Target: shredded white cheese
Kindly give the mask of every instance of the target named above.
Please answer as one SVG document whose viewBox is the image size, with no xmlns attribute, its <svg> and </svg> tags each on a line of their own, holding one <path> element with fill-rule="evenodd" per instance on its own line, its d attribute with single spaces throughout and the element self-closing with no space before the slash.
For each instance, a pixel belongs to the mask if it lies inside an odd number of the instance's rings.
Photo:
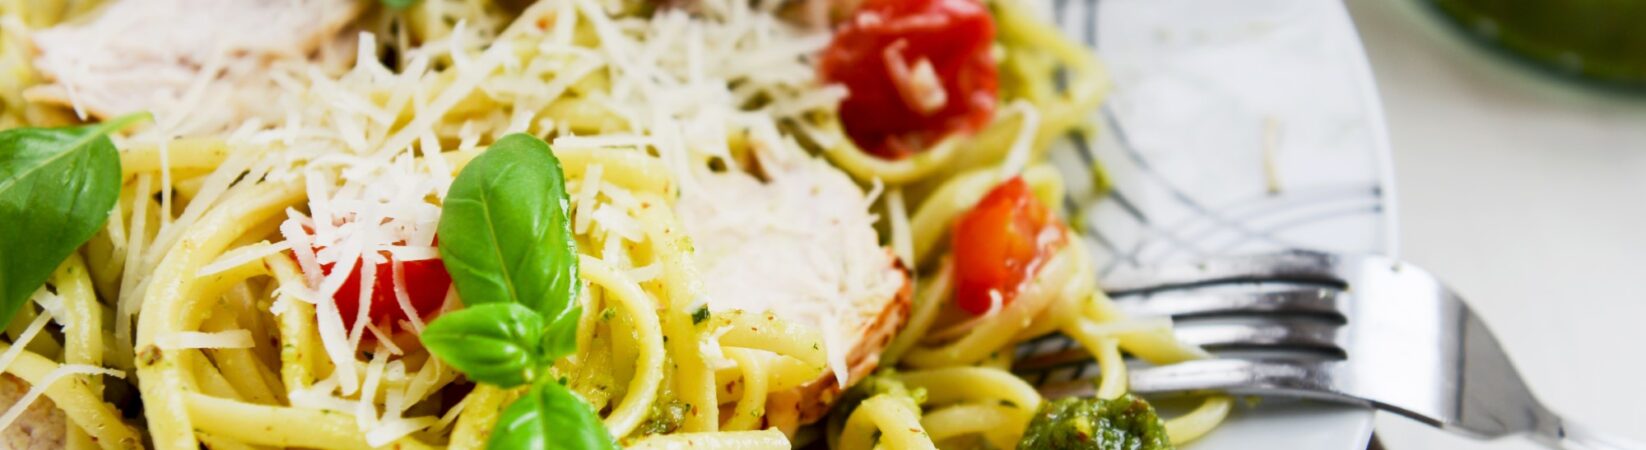
<svg viewBox="0 0 1646 450">
<path fill-rule="evenodd" d="M 596 199 L 600 191 L 603 166 L 595 164 L 587 168 L 583 178 L 578 181 L 578 188 L 576 194 L 575 210 L 573 212 L 573 232 L 581 234 L 587 234 L 593 218 L 593 210 L 596 205 Z M 557 143 L 566 138 L 556 139 Z"/>
<path fill-rule="evenodd" d="M 40 306 L 45 315 L 49 315 L 53 321 L 64 327 L 70 326 L 64 321 L 68 316 L 63 298 L 42 286 L 35 293 L 31 295 L 31 300 Z M 0 370 L 3 370 L 3 365 L 0 365 Z M 21 335 L 19 339 L 21 342 Z"/>
<path fill-rule="evenodd" d="M 0 417 L 0 430 L 6 429 L 40 396 L 52 385 L 64 377 L 72 375 L 106 375 L 123 378 L 123 372 L 90 365 L 74 364 L 66 364 L 58 367 L 50 372 L 35 384 L 14 404 L 9 407 Z"/>
<path fill-rule="evenodd" d="M 18 356 L 20 356 L 23 350 L 38 334 L 52 318 L 49 312 L 38 315 L 18 336 L 16 340 L 4 353 L 0 353 L 0 373 L 3 373 Z"/>
<path fill-rule="evenodd" d="M 153 108 L 160 118 L 154 129 L 128 139 L 163 144 L 175 134 L 223 134 L 234 151 L 174 219 L 165 199 L 157 208 L 140 195 L 128 235 L 122 234 L 126 272 L 118 301 L 115 336 L 128 344 L 148 274 L 210 207 L 235 201 L 249 180 L 302 180 L 308 205 L 290 210 L 278 228 L 282 241 L 232 249 L 193 275 L 210 277 L 288 250 L 304 276 L 302 286 L 283 285 L 274 312 L 283 314 L 290 299 L 314 304 L 321 344 L 336 370 L 307 389 L 289 391 L 291 405 L 354 415 L 373 446 L 425 429 L 448 427 L 465 405 L 459 404 L 442 417 L 405 417 L 408 410 L 457 376 L 432 359 L 417 369 L 403 389 L 386 387 L 407 378 L 408 364 L 385 330 L 367 320 L 373 298 L 390 299 L 409 319 L 402 327 L 419 333 L 425 325 L 413 308 L 404 262 L 439 257 L 434 241 L 442 202 L 454 174 L 443 152 L 478 149 L 508 133 L 525 131 L 549 138 L 556 149 L 641 152 L 661 159 L 685 209 L 697 208 L 699 219 L 686 225 L 710 274 L 711 307 L 772 311 L 823 330 L 832 369 L 844 383 L 846 357 L 879 304 L 896 293 L 902 278 L 876 241 L 868 195 L 843 174 L 806 153 L 779 122 L 830 109 L 847 95 L 843 87 L 818 85 L 811 58 L 830 41 L 827 30 L 797 27 L 775 17 L 772 1 L 705 0 L 697 16 L 665 7 L 649 17 L 612 17 L 599 0 L 538 1 L 498 36 L 491 24 L 463 22 L 418 48 L 406 48 L 407 36 L 338 35 L 330 10 L 358 14 L 361 2 L 342 0 L 118 0 L 100 18 L 39 39 L 48 42 L 104 42 L 116 35 L 103 28 L 114 22 L 158 31 L 97 49 L 97 55 L 188 37 L 166 51 L 110 56 L 112 67 L 88 66 L 92 53 L 59 52 L 57 43 L 41 46 L 55 84 L 74 97 L 68 103 L 97 115 Z M 655 261 L 628 261 L 626 245 L 644 240 L 646 228 L 633 214 L 642 202 L 614 182 L 610 167 L 592 166 L 568 184 L 576 232 L 604 239 L 610 262 L 636 282 L 656 281 L 664 271 Z M 242 348 L 251 345 L 249 330 L 158 336 L 163 348 Z M 342 318 L 333 297 L 353 273 L 360 277 L 356 318 Z M 356 58 L 350 68 L 304 59 L 340 45 Z M 229 8 L 242 15 L 244 2 L 257 2 L 265 20 L 247 26 L 244 16 L 213 17 L 206 13 Z M 380 38 L 404 49 L 397 70 L 382 65 L 375 52 Z M 737 264 L 766 264 L 770 279 L 734 275 Z M 907 72 L 916 85 L 929 78 L 929 64 L 914 60 Z M 375 292 L 378 276 L 392 276 L 392 297 Z M 156 181 L 147 173 L 136 177 L 139 192 L 150 192 Z M 772 245 L 768 251 L 734 244 L 733 239 Z M 739 263 L 720 258 L 742 251 L 755 257 Z M 727 174 L 708 171 L 712 159 L 725 163 Z M 241 39 L 215 39 L 226 30 L 248 34 Z M 116 80 L 113 70 L 150 79 Z M 173 179 L 162 173 L 158 185 L 169 193 Z M 577 27 L 593 30 L 596 40 L 578 36 Z M 751 194 L 748 204 L 728 197 Z M 455 307 L 452 290 L 443 309 Z M 127 70 L 153 66 L 156 73 Z M 199 12 L 175 10 L 193 4 Z"/>
<path fill-rule="evenodd" d="M 441 421 L 434 417 L 417 417 L 415 418 L 396 418 L 389 420 L 380 421 L 377 426 L 366 434 L 367 444 L 375 447 L 382 447 L 414 432 L 437 424 Z"/>
<path fill-rule="evenodd" d="M 138 275 L 140 266 L 141 255 L 146 247 L 148 209 L 150 202 L 146 196 L 135 196 L 132 215 L 131 240 L 126 250 L 119 292 L 116 302 L 115 335 L 118 348 L 130 348 L 134 339 L 131 332 L 136 306 L 141 303 L 140 293 L 142 284 Z M 138 174 L 136 178 L 135 186 L 137 192 L 147 192 L 152 184 L 150 174 Z"/>
<path fill-rule="evenodd" d="M 393 282 L 396 305 L 409 320 L 413 332 L 420 335 L 426 325 L 410 301 L 410 295 L 405 278 L 404 259 L 397 259 L 393 261 L 392 270 Z"/>
<path fill-rule="evenodd" d="M 199 269 L 196 273 L 196 277 L 203 277 L 223 272 L 243 265 L 257 262 L 266 257 L 290 250 L 292 243 L 288 240 L 273 245 L 266 241 L 261 242 L 227 252 L 211 263 Z"/>
<path fill-rule="evenodd" d="M 912 65 L 903 57 L 903 52 L 909 45 L 907 39 L 899 39 L 884 49 L 882 55 L 888 74 L 904 103 L 912 110 L 923 115 L 929 115 L 940 110 L 947 104 L 948 96 L 928 59 L 921 58 Z"/>
<path fill-rule="evenodd" d="M 366 375 L 364 385 L 354 410 L 357 423 L 360 429 L 367 430 L 374 428 L 379 420 L 376 404 L 376 396 L 383 378 L 390 352 L 380 348 L 374 354 L 366 369 Z"/>
</svg>

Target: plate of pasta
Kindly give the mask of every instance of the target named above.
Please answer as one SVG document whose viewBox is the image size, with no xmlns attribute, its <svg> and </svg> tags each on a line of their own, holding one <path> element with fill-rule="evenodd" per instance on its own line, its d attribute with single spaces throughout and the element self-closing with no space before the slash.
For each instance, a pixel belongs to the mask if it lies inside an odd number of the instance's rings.
<svg viewBox="0 0 1646 450">
<path fill-rule="evenodd" d="M 1386 254 L 1395 244 L 1387 154 L 1377 99 L 1354 32 L 1339 4 L 1296 0 L 1248 2 L 1096 0 L 66 0 L 0 2 L 0 319 L 0 448 L 792 449 L 1365 448 L 1371 412 L 1310 403 L 1246 402 L 1216 393 L 1162 400 L 1128 394 L 1124 367 L 1217 357 L 1174 338 L 1169 318 L 1135 316 L 1101 291 L 1102 277 L 1120 268 L 1209 255 L 1296 247 Z M 1043 350 L 1077 348 L 1091 356 L 1050 372 L 1013 371 L 1014 359 Z M 1091 378 L 1091 396 L 1043 399 L 1039 384 Z"/>
</svg>

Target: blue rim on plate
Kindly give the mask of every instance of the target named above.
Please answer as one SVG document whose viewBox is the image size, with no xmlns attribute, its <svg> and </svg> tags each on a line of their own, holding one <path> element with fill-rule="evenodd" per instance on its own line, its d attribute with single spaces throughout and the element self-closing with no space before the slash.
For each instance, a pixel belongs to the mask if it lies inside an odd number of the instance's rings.
<svg viewBox="0 0 1646 450">
<path fill-rule="evenodd" d="M 1074 193 L 1086 190 L 1094 183 L 1089 161 L 1102 163 L 1112 189 L 1108 196 L 1088 205 L 1080 222 L 1102 274 L 1127 265 L 1144 266 L 1185 259 L 1296 248 L 1396 256 L 1397 231 L 1389 146 L 1381 108 L 1367 60 L 1346 10 L 1340 3 L 1309 0 L 1053 0 L 1044 13 L 1069 35 L 1095 49 L 1109 70 L 1115 87 L 1098 116 L 1095 136 L 1074 135 L 1052 153 Z M 1256 405 L 1239 405 L 1230 421 L 1190 448 L 1365 449 L 1373 428 L 1371 409 L 1308 402 L 1267 400 Z M 1030 378 L 1034 382 L 1060 381 L 1091 374 L 1095 365 L 1072 365 Z M 1027 343 L 1020 351 L 1039 352 L 1078 345 L 1061 336 Z"/>
</svg>

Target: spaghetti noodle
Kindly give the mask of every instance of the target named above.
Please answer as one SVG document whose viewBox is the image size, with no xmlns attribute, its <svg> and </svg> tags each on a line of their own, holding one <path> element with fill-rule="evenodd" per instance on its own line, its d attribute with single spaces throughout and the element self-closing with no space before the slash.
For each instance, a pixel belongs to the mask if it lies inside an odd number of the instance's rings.
<svg viewBox="0 0 1646 450">
<path fill-rule="evenodd" d="M 1117 399 L 1127 392 L 1123 353 L 1160 365 L 1207 355 L 1172 338 L 1169 320 L 1127 318 L 1099 291 L 1086 245 L 1051 217 L 1042 254 L 1010 292 L 995 292 L 978 316 L 950 306 L 974 271 L 956 227 L 1003 184 L 1018 180 L 1043 204 L 1061 205 L 1065 183 L 1045 157 L 1054 139 L 1082 126 L 1107 92 L 1105 74 L 1087 50 L 1059 36 L 1015 0 L 987 2 L 1001 103 L 974 129 L 949 133 L 898 159 L 860 145 L 838 108 L 851 92 L 820 78 L 813 64 L 831 43 L 831 30 L 786 20 L 783 2 L 712 0 L 670 5 L 626 0 L 544 0 L 525 6 L 480 0 L 421 0 L 403 8 L 343 0 L 225 3 L 323 18 L 337 27 L 290 27 L 292 47 L 247 40 L 178 55 L 186 64 L 163 67 L 165 79 L 127 81 L 177 94 L 179 99 L 118 98 L 98 65 L 39 42 L 41 34 L 115 40 L 102 26 L 129 1 L 0 2 L 0 95 L 0 127 L 43 127 L 94 120 L 124 100 L 144 104 L 157 120 L 115 136 L 121 169 L 119 198 L 103 229 L 66 260 L 12 320 L 0 367 L 33 387 L 0 417 L 5 426 L 42 395 L 66 416 L 65 446 L 89 448 L 482 448 L 502 438 L 514 406 L 541 389 L 479 382 L 418 338 L 440 317 L 483 303 L 427 275 L 444 256 L 437 228 L 455 178 L 507 134 L 523 133 L 548 142 L 564 183 L 569 245 L 575 249 L 574 351 L 547 363 L 538 383 L 562 385 L 599 418 L 600 434 L 632 449 L 787 449 L 820 438 L 842 449 L 1015 448 L 1044 399 L 1009 369 L 1013 345 L 1048 333 L 1063 332 L 1088 349 L 1102 367 L 1098 398 Z M 931 115 L 962 97 L 944 92 L 930 61 L 893 53 L 900 90 Z M 1164 422 L 1172 443 L 1189 442 L 1211 430 L 1231 409 L 1228 397 L 1213 396 L 1192 412 Z M 175 36 L 161 23 L 130 32 Z M 875 392 L 853 399 L 878 367 Z M 190 0 L 172 0 L 175 14 L 189 14 Z"/>
</svg>

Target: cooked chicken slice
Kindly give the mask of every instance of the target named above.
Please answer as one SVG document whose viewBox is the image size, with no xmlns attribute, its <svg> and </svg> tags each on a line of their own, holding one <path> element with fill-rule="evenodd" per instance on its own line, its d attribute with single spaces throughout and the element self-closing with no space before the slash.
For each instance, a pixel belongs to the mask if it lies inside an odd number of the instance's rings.
<svg viewBox="0 0 1646 450">
<path fill-rule="evenodd" d="M 822 330 L 831 371 L 802 389 L 801 419 L 808 424 L 824 415 L 842 386 L 860 379 L 877 367 L 881 351 L 906 319 L 909 308 L 908 275 L 889 251 L 880 246 L 868 207 L 871 201 L 850 178 L 825 162 L 804 156 L 779 163 L 762 160 L 764 180 L 736 171 L 697 178 L 680 200 L 679 212 L 695 247 L 696 255 L 708 292 L 711 311 L 739 310 L 774 313 L 780 317 Z"/>
<path fill-rule="evenodd" d="M 0 432 L 0 448 L 18 450 L 52 450 L 64 448 L 66 444 L 66 420 L 64 415 L 49 399 L 42 397 L 35 400 L 12 425 Z M 0 409 L 15 405 L 29 389 L 29 385 L 16 377 L 7 374 L 0 376 Z"/>
<path fill-rule="evenodd" d="M 231 117 L 180 117 L 174 120 L 225 120 L 227 124 L 271 110 L 268 95 L 244 95 L 247 90 L 269 91 L 269 67 L 277 61 L 307 59 L 321 46 L 335 41 L 341 29 L 359 15 L 365 2 L 356 0 L 121 0 L 106 6 L 89 20 L 63 24 L 34 34 L 34 41 L 39 53 L 34 65 L 48 82 L 24 92 L 29 100 L 75 107 L 81 112 L 102 118 L 138 111 L 152 111 L 166 119 L 167 112 L 188 116 L 187 111 L 198 111 L 201 116 L 227 115 Z"/>
<path fill-rule="evenodd" d="M 906 276 L 902 286 L 892 297 L 884 299 L 878 312 L 871 321 L 860 323 L 856 328 L 857 333 L 850 335 L 858 339 L 846 357 L 849 373 L 848 381 L 845 386 L 849 386 L 864 378 L 879 367 L 881 353 L 905 324 L 911 309 L 912 284 L 907 282 L 906 271 L 893 257 L 894 269 Z M 827 414 L 843 388 L 836 377 L 826 375 L 802 387 L 799 404 L 801 424 L 809 424 L 818 421 Z"/>
</svg>

